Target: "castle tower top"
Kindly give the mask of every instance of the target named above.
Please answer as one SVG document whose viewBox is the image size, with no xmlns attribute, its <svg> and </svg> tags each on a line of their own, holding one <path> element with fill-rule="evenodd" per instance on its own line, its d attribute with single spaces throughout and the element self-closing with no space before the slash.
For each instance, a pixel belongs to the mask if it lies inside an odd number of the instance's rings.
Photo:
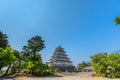
<svg viewBox="0 0 120 80">
<path fill-rule="evenodd" d="M 55 49 L 55 52 L 61 52 L 65 53 L 64 48 L 61 47 L 61 45 L 59 46 Z"/>
</svg>

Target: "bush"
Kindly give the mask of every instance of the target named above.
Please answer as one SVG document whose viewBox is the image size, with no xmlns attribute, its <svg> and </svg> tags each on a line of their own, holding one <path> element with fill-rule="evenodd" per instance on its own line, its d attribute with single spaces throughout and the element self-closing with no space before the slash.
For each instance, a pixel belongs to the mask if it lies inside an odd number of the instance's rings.
<svg viewBox="0 0 120 80">
<path fill-rule="evenodd" d="M 95 75 L 98 76 L 106 77 L 111 78 L 119 78 L 120 76 L 120 54 L 116 53 L 108 54 L 104 53 L 102 54 L 98 54 L 91 57 L 92 61 L 91 61 L 93 68 L 94 66 Z"/>
<path fill-rule="evenodd" d="M 33 60 L 33 57 L 29 57 L 28 60 L 24 61 L 22 64 L 22 68 L 26 74 L 29 74 L 37 76 L 48 76 L 53 75 L 57 72 L 51 67 L 50 67 L 46 64 L 42 63 L 40 54 L 37 54 L 37 56 L 36 60 Z"/>
</svg>

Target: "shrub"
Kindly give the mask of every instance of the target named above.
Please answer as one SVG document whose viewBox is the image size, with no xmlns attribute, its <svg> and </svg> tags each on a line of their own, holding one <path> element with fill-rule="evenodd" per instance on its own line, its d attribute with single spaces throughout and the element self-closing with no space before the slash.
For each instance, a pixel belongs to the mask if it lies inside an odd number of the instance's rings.
<svg viewBox="0 0 120 80">
<path fill-rule="evenodd" d="M 92 61 L 91 61 L 93 68 L 94 66 L 95 75 L 98 76 L 106 77 L 111 78 L 119 78 L 120 76 L 120 54 L 116 53 L 109 54 L 103 53 L 102 54 L 98 54 L 91 57 Z"/>
</svg>

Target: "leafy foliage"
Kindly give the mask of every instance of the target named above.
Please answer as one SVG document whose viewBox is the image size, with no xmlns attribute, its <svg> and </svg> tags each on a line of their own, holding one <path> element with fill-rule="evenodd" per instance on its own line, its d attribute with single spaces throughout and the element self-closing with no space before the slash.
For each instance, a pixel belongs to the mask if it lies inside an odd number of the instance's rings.
<svg viewBox="0 0 120 80">
<path fill-rule="evenodd" d="M 5 34 L 3 34 L 0 30 L 0 48 L 6 48 L 8 45 L 7 35 Z"/>
<path fill-rule="evenodd" d="M 116 25 L 120 24 L 120 16 L 117 16 L 115 19 L 115 23 Z"/>
<path fill-rule="evenodd" d="M 90 63 L 84 62 L 83 60 L 83 62 L 78 64 L 77 69 L 78 71 L 82 71 L 86 66 L 90 66 Z"/>
<path fill-rule="evenodd" d="M 32 54 L 34 58 L 34 61 L 36 57 L 36 53 L 43 49 L 44 47 L 45 49 L 44 40 L 41 40 L 43 39 L 39 36 L 34 36 L 36 37 L 32 37 L 30 40 L 26 41 L 28 42 L 27 46 L 25 46 L 23 47 L 23 51 L 24 55 L 28 55 L 28 56 Z"/>
<path fill-rule="evenodd" d="M 94 75 L 99 76 L 107 77 L 112 78 L 116 78 L 120 77 L 120 54 L 116 53 L 109 54 L 103 53 L 99 54 L 98 54 L 91 57 L 92 61 L 91 61 L 93 68 L 94 66 L 94 72 L 95 70 Z"/>
<path fill-rule="evenodd" d="M 36 37 L 32 37 L 29 41 L 28 39 L 28 44 L 27 45 L 23 47 L 23 52 L 22 50 L 23 56 L 22 57 L 23 61 L 22 68 L 25 72 L 25 73 L 34 75 L 43 76 L 48 75 L 52 75 L 56 72 L 54 72 L 54 69 L 53 69 L 46 64 L 42 63 L 42 59 L 40 54 L 38 52 L 44 48 L 45 48 L 44 42 L 40 36 L 34 36 Z"/>
<path fill-rule="evenodd" d="M 16 58 L 14 55 L 14 50 L 12 50 L 12 49 L 8 47 L 5 49 L 0 48 L 0 70 L 4 67 L 9 65 L 9 64 L 13 63 L 13 62 Z"/>
<path fill-rule="evenodd" d="M 46 63 L 45 65 L 42 61 L 41 55 L 38 53 L 44 48 L 45 48 L 44 42 L 40 36 L 38 36 L 32 37 L 29 41 L 28 39 L 28 43 L 27 45 L 23 47 L 23 51 L 20 53 L 16 50 L 11 49 L 13 48 L 7 47 L 9 46 L 8 44 L 7 35 L 2 33 L 1 31 L 0 34 L 0 72 L 3 67 L 7 67 L 7 70 L 5 71 L 5 75 L 9 74 L 7 73 L 14 75 L 12 74 L 16 75 L 21 74 L 21 71 L 25 73 L 23 74 L 28 74 L 40 76 L 54 75 L 56 72 L 56 70 L 51 67 L 49 67 Z"/>
<path fill-rule="evenodd" d="M 16 58 L 12 64 L 11 69 L 11 74 L 19 74 L 21 69 L 21 62 L 22 64 L 21 60 L 22 62 L 21 54 L 16 50 L 14 50 L 14 55 Z"/>
<path fill-rule="evenodd" d="M 37 52 L 36 61 L 33 60 L 35 59 L 31 56 L 27 58 L 29 59 L 25 59 L 27 60 L 23 61 L 22 68 L 25 72 L 26 74 L 30 74 L 40 76 L 53 75 L 54 75 L 55 72 L 54 69 L 53 69 L 46 64 L 42 63 L 41 55 L 38 53 Z"/>
</svg>

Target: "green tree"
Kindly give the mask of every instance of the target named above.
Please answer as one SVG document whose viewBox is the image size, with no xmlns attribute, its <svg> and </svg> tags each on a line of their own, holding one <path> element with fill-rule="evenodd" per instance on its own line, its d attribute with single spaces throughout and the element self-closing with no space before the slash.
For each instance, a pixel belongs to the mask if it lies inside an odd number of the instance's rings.
<svg viewBox="0 0 120 80">
<path fill-rule="evenodd" d="M 11 73 L 9 74 L 16 74 L 20 73 L 22 60 L 21 55 L 21 53 L 19 51 L 15 50 L 14 51 L 14 55 L 16 58 L 14 62 L 12 64 L 11 69 Z"/>
<path fill-rule="evenodd" d="M 45 65 L 42 61 L 41 55 L 39 54 L 39 50 L 40 51 L 44 48 L 45 48 L 44 42 L 40 36 L 34 36 L 36 37 L 32 37 L 29 41 L 28 39 L 28 44 L 27 45 L 23 47 L 22 55 L 22 59 L 23 61 L 21 66 L 23 70 L 24 70 L 26 74 L 30 74 L 39 76 L 54 75 L 55 71 L 54 69 L 50 67 L 46 64 Z"/>
<path fill-rule="evenodd" d="M 30 40 L 26 41 L 28 42 L 27 46 L 24 46 L 23 48 L 23 52 L 24 54 L 30 56 L 28 55 L 32 55 L 34 57 L 34 61 L 36 57 L 36 53 L 37 53 L 44 48 L 45 48 L 44 41 L 45 40 L 41 40 L 43 39 L 39 36 L 34 36 L 36 37 L 32 37 Z"/>
<path fill-rule="evenodd" d="M 114 53 L 108 54 L 104 53 L 102 54 L 98 54 L 91 57 L 91 62 L 95 72 L 94 71 L 94 75 L 106 77 L 112 78 L 116 78 L 120 77 L 120 54 L 116 53 Z"/>
<path fill-rule="evenodd" d="M 6 34 L 3 34 L 0 30 L 0 48 L 4 48 L 4 49 L 8 46 L 8 42 L 7 38 L 8 38 Z"/>
<path fill-rule="evenodd" d="M 14 50 L 10 49 L 12 48 L 7 47 L 4 49 L 0 48 L 0 70 L 4 67 L 8 66 L 8 70 L 7 68 L 5 75 L 8 73 L 9 69 L 10 68 L 12 63 L 13 63 L 16 58 L 14 55 Z"/>
<path fill-rule="evenodd" d="M 23 47 L 23 52 L 22 50 L 23 56 L 22 57 L 24 61 L 24 63 L 22 64 L 23 70 L 24 68 L 27 73 L 32 73 L 30 74 L 36 75 L 37 71 L 41 70 L 40 69 L 41 66 L 42 68 L 42 64 L 43 65 L 41 56 L 38 52 L 44 48 L 45 48 L 44 42 L 40 36 L 34 36 L 36 37 L 32 37 L 30 40 L 26 41 L 29 43 L 27 45 Z"/>
<path fill-rule="evenodd" d="M 107 53 L 101 53 L 97 54 L 93 56 L 89 57 L 91 58 L 91 65 L 95 67 L 96 67 L 97 63 L 99 63 L 101 60 L 102 59 L 106 57 Z"/>
<path fill-rule="evenodd" d="M 78 72 L 79 71 L 82 71 L 86 66 L 90 66 L 88 65 L 90 64 L 83 61 L 81 62 L 83 63 L 79 63 L 77 67 Z"/>
<path fill-rule="evenodd" d="M 24 59 L 22 66 L 23 70 L 27 73 L 34 74 L 37 72 L 34 70 L 39 69 L 39 66 L 40 68 L 43 63 L 42 62 L 41 55 L 39 53 L 35 53 L 37 54 L 36 59 L 36 61 L 33 60 L 35 59 L 31 56 L 27 57 L 27 59 Z"/>
<path fill-rule="evenodd" d="M 120 24 L 120 16 L 117 16 L 115 19 L 115 23 L 116 25 Z"/>
</svg>

